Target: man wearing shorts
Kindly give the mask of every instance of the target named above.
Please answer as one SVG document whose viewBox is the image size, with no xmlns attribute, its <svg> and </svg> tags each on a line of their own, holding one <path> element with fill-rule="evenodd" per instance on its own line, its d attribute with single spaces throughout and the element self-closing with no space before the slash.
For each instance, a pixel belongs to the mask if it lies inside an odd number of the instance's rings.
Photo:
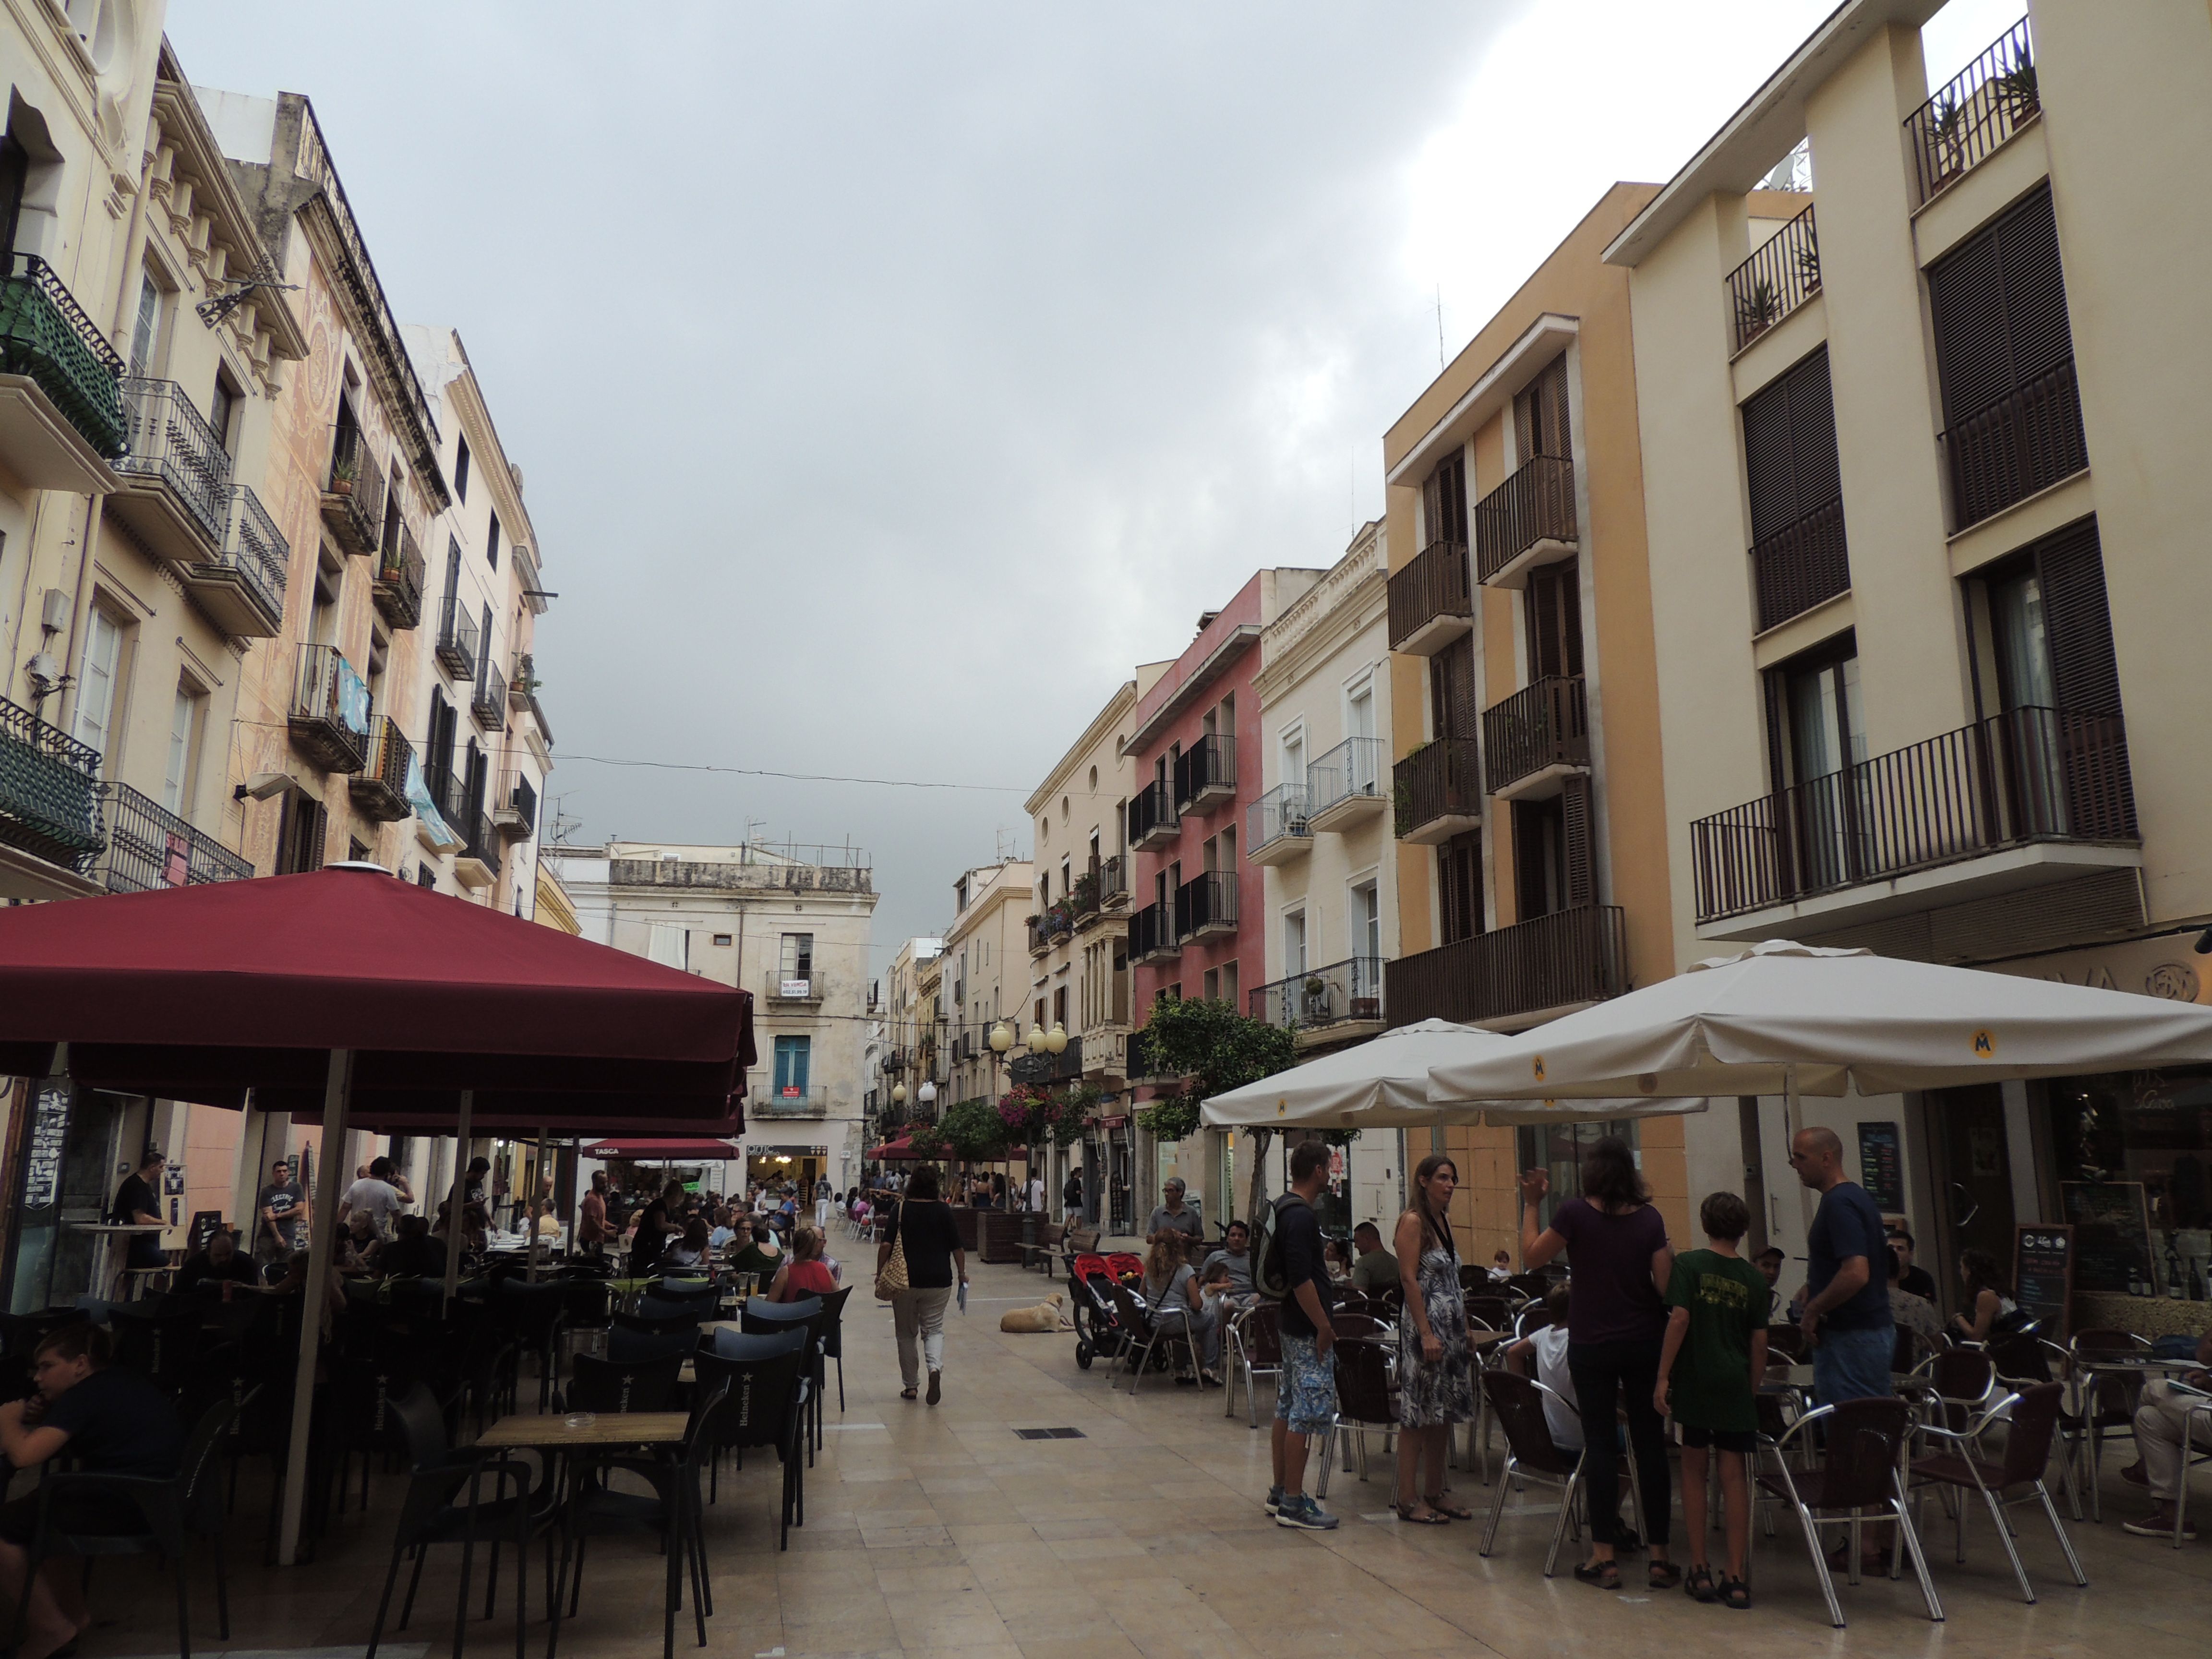
<svg viewBox="0 0 2212 1659">
<path fill-rule="evenodd" d="M 1282 1353 L 1272 1443 L 1274 1481 L 1266 1503 L 1279 1526 L 1310 1530 L 1334 1530 L 1339 1522 L 1303 1492 L 1309 1437 L 1328 1434 L 1337 1411 L 1330 1285 L 1325 1263 L 1323 1238 L 1312 1206 L 1328 1176 L 1328 1148 L 1320 1141 L 1308 1141 L 1290 1154 L 1290 1189 L 1275 1205 L 1274 1278 L 1285 1289 L 1279 1310 Z"/>
</svg>

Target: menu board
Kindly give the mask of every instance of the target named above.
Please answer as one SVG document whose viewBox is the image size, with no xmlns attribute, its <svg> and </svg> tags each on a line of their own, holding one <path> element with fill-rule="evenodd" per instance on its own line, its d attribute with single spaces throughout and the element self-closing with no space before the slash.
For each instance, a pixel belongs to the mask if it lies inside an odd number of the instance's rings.
<svg viewBox="0 0 2212 1659">
<path fill-rule="evenodd" d="M 2024 1314 L 2040 1322 L 2045 1334 L 2063 1343 L 2070 1337 L 2070 1310 L 2074 1278 L 2074 1231 L 2071 1226 L 2022 1224 L 2016 1228 L 2013 1275 L 2016 1304 Z"/>
<path fill-rule="evenodd" d="M 1867 1121 L 1858 1124 L 1860 1183 L 1878 1209 L 1887 1215 L 1905 1212 L 1900 1125 L 1894 1121 Z"/>
<path fill-rule="evenodd" d="M 2142 1182 L 2060 1181 L 2061 1210 L 2074 1232 L 2074 1285 L 2085 1291 L 2124 1294 L 2130 1292 L 2131 1278 L 2138 1284 L 2151 1280 L 2153 1269 L 2145 1188 Z"/>
</svg>

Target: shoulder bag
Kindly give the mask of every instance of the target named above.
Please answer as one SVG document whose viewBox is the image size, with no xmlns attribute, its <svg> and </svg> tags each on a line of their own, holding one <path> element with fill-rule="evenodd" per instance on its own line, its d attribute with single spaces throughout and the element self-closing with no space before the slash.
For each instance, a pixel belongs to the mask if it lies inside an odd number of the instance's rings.
<svg viewBox="0 0 2212 1659">
<path fill-rule="evenodd" d="M 900 1205 L 892 1222 L 896 1232 L 888 1256 L 877 1273 L 873 1294 L 878 1301 L 889 1301 L 910 1286 L 905 1249 L 905 1205 Z"/>
</svg>

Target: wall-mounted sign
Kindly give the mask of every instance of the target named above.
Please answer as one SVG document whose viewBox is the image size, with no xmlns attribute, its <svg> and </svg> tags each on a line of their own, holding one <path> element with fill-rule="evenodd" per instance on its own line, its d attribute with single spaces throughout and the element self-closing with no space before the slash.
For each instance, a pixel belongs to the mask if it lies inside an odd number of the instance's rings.
<svg viewBox="0 0 2212 1659">
<path fill-rule="evenodd" d="M 44 1080 L 38 1088 L 27 1156 L 23 1207 L 27 1211 L 50 1209 L 58 1203 L 74 1085 L 64 1076 Z"/>
<path fill-rule="evenodd" d="M 811 996 L 811 981 L 806 979 L 785 979 L 781 981 L 780 994 L 782 997 L 802 999 Z"/>
<path fill-rule="evenodd" d="M 1860 1183 L 1877 1208 L 1886 1214 L 1902 1214 L 1906 1210 L 1903 1173 L 1900 1125 L 1895 1121 L 1866 1121 L 1857 1125 L 1861 1170 Z"/>
</svg>

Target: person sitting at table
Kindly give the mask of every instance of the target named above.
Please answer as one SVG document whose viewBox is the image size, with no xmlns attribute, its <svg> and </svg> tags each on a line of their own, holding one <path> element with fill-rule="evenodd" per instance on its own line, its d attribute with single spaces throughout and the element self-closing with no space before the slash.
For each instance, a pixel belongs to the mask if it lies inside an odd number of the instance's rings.
<svg viewBox="0 0 2212 1659">
<path fill-rule="evenodd" d="M 811 1226 L 802 1226 L 797 1230 L 793 1249 L 769 1283 L 767 1299 L 775 1303 L 792 1303 L 811 1296 L 830 1296 L 837 1290 L 836 1281 L 823 1258 L 824 1242 L 823 1234 Z"/>
<path fill-rule="evenodd" d="M 1905 1269 L 1903 1257 L 1892 1250 L 1888 1265 L 1890 1307 L 1894 1328 L 1921 1337 L 1930 1350 L 1939 1350 L 1945 1346 L 1942 1316 L 1934 1304 L 1923 1297 L 1904 1288 L 1902 1280 Z"/>
<path fill-rule="evenodd" d="M 167 1159 L 158 1147 L 147 1146 L 137 1170 L 119 1184 L 108 1216 L 111 1224 L 161 1225 L 164 1220 L 156 1191 Z M 158 1270 L 168 1265 L 157 1231 L 130 1234 L 124 1262 L 126 1270 Z"/>
<path fill-rule="evenodd" d="M 1507 1250 L 1501 1249 L 1494 1252 L 1492 1262 L 1487 1272 L 1487 1277 L 1492 1284 L 1504 1284 L 1512 1278 L 1512 1258 Z"/>
<path fill-rule="evenodd" d="M 1352 1241 L 1354 1256 L 1349 1277 L 1352 1285 L 1364 1291 L 1380 1291 L 1400 1282 L 1401 1276 L 1398 1258 L 1384 1248 L 1379 1229 L 1373 1222 L 1362 1222 L 1354 1228 Z"/>
<path fill-rule="evenodd" d="M 708 1243 L 710 1250 L 718 1255 L 725 1252 L 736 1238 L 737 1235 L 732 1226 L 731 1212 L 725 1207 L 716 1210 L 714 1224 L 709 1232 Z"/>
<path fill-rule="evenodd" d="M 1544 1300 L 1550 1323 L 1508 1347 L 1504 1358 L 1507 1368 L 1520 1375 L 1529 1376 L 1553 1392 L 1543 1399 L 1546 1420 L 1555 1445 L 1571 1460 L 1579 1455 L 1583 1445 L 1582 1421 L 1568 1363 L 1568 1318 L 1571 1304 L 1571 1285 L 1564 1282 L 1553 1287 Z"/>
<path fill-rule="evenodd" d="M 1218 1310 L 1206 1302 L 1199 1279 L 1185 1259 L 1182 1233 L 1165 1227 L 1154 1235 L 1146 1255 L 1140 1293 L 1155 1323 L 1169 1332 L 1181 1328 L 1200 1357 L 1200 1381 L 1208 1386 L 1218 1386 L 1219 1324 Z"/>
<path fill-rule="evenodd" d="M 364 1208 L 354 1210 L 346 1219 L 337 1244 L 336 1267 L 339 1273 L 350 1276 L 369 1276 L 378 1272 L 377 1263 L 382 1247 L 372 1211 Z"/>
<path fill-rule="evenodd" d="M 2197 1367 L 2176 1378 L 2148 1381 L 2132 1419 L 2138 1460 L 2119 1471 L 2125 1480 L 2148 1488 L 2154 1506 L 2142 1520 L 2124 1522 L 2124 1530 L 2132 1534 L 2172 1540 L 2176 1521 L 2175 1512 L 2191 1447 L 2199 1455 L 2212 1454 L 2212 1418 L 2203 1408 L 2212 1405 L 2212 1330 L 2198 1339 L 2195 1357 Z M 2191 1541 L 2197 1535 L 2195 1525 L 2184 1520 L 2180 1537 Z"/>
<path fill-rule="evenodd" d="M 2008 1292 L 2002 1266 L 1993 1254 L 1971 1248 L 1961 1252 L 1959 1268 L 1970 1311 L 1955 1316 L 1951 1325 L 1960 1340 L 1984 1343 L 1992 1334 L 2003 1334 L 2021 1323 L 2016 1304 Z"/>
<path fill-rule="evenodd" d="M 1249 1227 L 1242 1219 L 1230 1222 L 1221 1246 L 1206 1256 L 1200 1267 L 1201 1279 L 1212 1281 L 1218 1273 L 1226 1287 L 1223 1293 L 1234 1308 L 1248 1307 L 1256 1297 L 1249 1252 Z M 1071 1231 L 1080 1218 L 1071 1216 L 1066 1225 Z"/>
<path fill-rule="evenodd" d="M 1331 1238 L 1325 1243 L 1323 1255 L 1325 1265 L 1333 1282 L 1340 1285 L 1346 1283 L 1350 1279 L 1353 1265 L 1351 1249 L 1347 1240 Z"/>
<path fill-rule="evenodd" d="M 185 1432 L 168 1399 L 130 1368 L 111 1365 L 108 1334 L 88 1321 L 63 1325 L 37 1345 L 33 1363 L 33 1395 L 0 1407 L 0 1452 L 15 1469 L 33 1468 L 65 1454 L 87 1472 L 162 1479 L 175 1476 L 185 1446 Z M 83 1571 L 80 1562 L 64 1555 L 48 1559 L 36 1581 L 27 1584 L 29 1546 L 36 1531 L 42 1498 L 34 1489 L 0 1505 L 0 1603 L 13 1607 L 22 1598 L 27 1627 L 15 1659 L 42 1659 L 73 1644 L 93 1624 L 82 1595 Z M 59 1531 L 94 1536 L 143 1533 L 146 1524 L 136 1502 L 118 1493 L 79 1492 L 56 1503 L 51 1523 Z"/>
<path fill-rule="evenodd" d="M 735 1272 L 756 1273 L 763 1285 L 770 1282 L 784 1263 L 787 1253 L 781 1248 L 769 1223 L 763 1218 L 755 1220 L 751 1228 L 750 1243 L 732 1258 L 731 1266 Z"/>
<path fill-rule="evenodd" d="M 1905 1291 L 1933 1304 L 1937 1300 L 1937 1283 L 1931 1273 L 1915 1264 L 1916 1240 L 1908 1228 L 1899 1223 L 1890 1223 L 1886 1230 L 1889 1248 L 1901 1255 L 1901 1272 L 1899 1281 Z"/>
<path fill-rule="evenodd" d="M 1779 1247 L 1769 1246 L 1752 1259 L 1766 1280 L 1769 1289 L 1768 1322 L 1777 1322 L 1783 1310 L 1783 1297 L 1778 1287 L 1782 1271 L 1786 1261 L 1785 1254 Z M 1793 1317 L 1789 1322 L 1796 1323 Z"/>
<path fill-rule="evenodd" d="M 252 1285 L 260 1283 L 253 1261 L 237 1249 L 235 1238 L 227 1229 L 218 1228 L 209 1238 L 204 1247 L 187 1258 L 178 1274 L 174 1289 L 180 1293 L 191 1293 L 204 1285 L 216 1287 L 225 1282 Z"/>
<path fill-rule="evenodd" d="M 447 1242 L 431 1235 L 427 1218 L 416 1214 L 398 1218 L 396 1238 L 380 1248 L 378 1265 L 387 1278 L 411 1277 L 443 1281 L 447 1264 Z"/>
<path fill-rule="evenodd" d="M 690 1221 L 683 1234 L 664 1249 L 659 1265 L 662 1271 L 701 1268 L 708 1265 L 711 1249 L 709 1228 L 703 1219 L 695 1218 Z"/>
</svg>

